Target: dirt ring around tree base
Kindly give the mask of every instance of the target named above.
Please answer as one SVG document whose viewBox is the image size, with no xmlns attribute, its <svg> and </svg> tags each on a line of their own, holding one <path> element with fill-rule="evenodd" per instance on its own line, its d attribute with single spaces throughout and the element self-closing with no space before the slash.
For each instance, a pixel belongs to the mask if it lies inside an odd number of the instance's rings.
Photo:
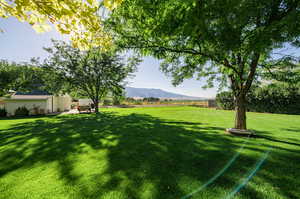
<svg viewBox="0 0 300 199">
<path fill-rule="evenodd" d="M 245 130 L 233 128 L 229 128 L 225 130 L 227 131 L 226 132 L 233 135 L 239 136 L 243 136 L 250 137 L 255 136 L 255 133 L 254 132 L 249 130 Z"/>
</svg>

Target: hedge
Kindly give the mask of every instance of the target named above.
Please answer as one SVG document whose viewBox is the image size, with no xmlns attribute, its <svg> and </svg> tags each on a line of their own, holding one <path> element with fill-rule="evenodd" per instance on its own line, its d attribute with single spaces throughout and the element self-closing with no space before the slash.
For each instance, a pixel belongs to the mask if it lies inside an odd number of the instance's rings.
<svg viewBox="0 0 300 199">
<path fill-rule="evenodd" d="M 274 84 L 270 84 L 270 85 L 253 89 L 247 96 L 247 110 L 253 112 L 262 112 L 275 113 L 296 114 L 300 114 L 300 89 L 296 87 L 292 87 Z M 232 92 L 227 91 L 217 94 L 216 100 L 218 108 L 226 110 L 234 110 L 234 98 Z"/>
</svg>

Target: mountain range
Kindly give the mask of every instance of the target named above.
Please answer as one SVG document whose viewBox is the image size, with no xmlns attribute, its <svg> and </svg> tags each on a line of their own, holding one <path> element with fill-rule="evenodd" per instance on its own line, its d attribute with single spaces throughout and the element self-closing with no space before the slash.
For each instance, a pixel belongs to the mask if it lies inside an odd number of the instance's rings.
<svg viewBox="0 0 300 199">
<path fill-rule="evenodd" d="M 204 99 L 206 98 L 198 97 L 188 96 L 180 94 L 169 92 L 165 91 L 161 89 L 147 88 L 143 88 L 125 87 L 126 97 L 139 98 L 146 98 L 151 97 L 169 99 L 178 99 L 195 100 L 199 100 Z"/>
</svg>

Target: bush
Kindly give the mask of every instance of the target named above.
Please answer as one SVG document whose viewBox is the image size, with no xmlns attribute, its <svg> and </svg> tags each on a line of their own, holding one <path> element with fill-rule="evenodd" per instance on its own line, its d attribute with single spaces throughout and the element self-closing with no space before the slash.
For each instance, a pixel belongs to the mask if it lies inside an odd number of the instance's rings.
<svg viewBox="0 0 300 199">
<path fill-rule="evenodd" d="M 124 100 L 125 102 L 125 94 L 123 93 L 119 94 L 114 94 L 112 98 L 112 104 L 115 105 L 121 105 Z"/>
<path fill-rule="evenodd" d="M 0 117 L 6 117 L 7 115 L 7 110 L 6 112 L 5 108 L 0 108 Z"/>
<path fill-rule="evenodd" d="M 135 100 L 133 104 L 136 105 L 142 105 L 144 103 L 140 100 Z"/>
<path fill-rule="evenodd" d="M 113 105 L 118 106 L 116 105 L 121 105 L 121 100 L 120 100 L 116 98 L 114 98 L 112 102 Z"/>
<path fill-rule="evenodd" d="M 216 97 L 216 99 L 217 107 L 221 109 L 228 110 L 234 110 L 235 106 L 234 99 L 234 97 L 232 93 L 233 92 L 225 91 L 224 92 L 218 93 Z"/>
<path fill-rule="evenodd" d="M 125 100 L 128 102 L 134 102 L 135 100 L 135 99 L 131 97 L 127 97 Z"/>
<path fill-rule="evenodd" d="M 38 107 L 33 107 L 32 112 L 33 115 L 39 115 L 40 113 L 40 108 Z"/>
<path fill-rule="evenodd" d="M 29 110 L 25 107 L 20 107 L 16 109 L 15 112 L 15 116 L 29 116 Z"/>
<path fill-rule="evenodd" d="M 158 98 L 153 97 L 149 97 L 147 98 L 143 98 L 143 101 L 148 102 L 158 102 L 161 100 Z"/>
<path fill-rule="evenodd" d="M 300 93 L 299 89 L 295 87 L 291 87 L 287 85 L 279 84 L 272 84 L 262 87 L 258 87 L 251 90 L 247 96 L 247 111 L 256 112 L 281 113 L 290 114 L 300 114 Z M 234 110 L 234 98 L 232 92 L 221 92 L 216 96 L 217 105 L 219 108 L 227 110 Z"/>
<path fill-rule="evenodd" d="M 112 105 L 112 100 L 106 99 L 103 101 L 103 106 L 108 106 Z"/>
<path fill-rule="evenodd" d="M 300 93 L 297 88 L 290 87 L 279 84 L 272 84 L 261 88 L 257 88 L 248 95 L 248 111 L 261 112 L 277 113 L 296 114 L 300 114 Z"/>
</svg>

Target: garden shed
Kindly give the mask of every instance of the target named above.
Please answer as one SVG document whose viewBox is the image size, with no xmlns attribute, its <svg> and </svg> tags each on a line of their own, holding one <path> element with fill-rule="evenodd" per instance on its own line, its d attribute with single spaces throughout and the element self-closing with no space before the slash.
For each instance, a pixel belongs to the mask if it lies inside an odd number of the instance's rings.
<svg viewBox="0 0 300 199">
<path fill-rule="evenodd" d="M 68 95 L 52 95 L 46 92 L 36 91 L 32 91 L 34 92 L 21 93 L 23 92 L 17 92 L 13 94 L 9 97 L 3 98 L 2 101 L 4 102 L 2 106 L 4 107 L 7 112 L 7 116 L 11 116 L 15 115 L 15 111 L 20 107 L 26 107 L 29 111 L 29 115 L 45 114 L 70 110 L 72 101 L 71 97 Z"/>
</svg>

